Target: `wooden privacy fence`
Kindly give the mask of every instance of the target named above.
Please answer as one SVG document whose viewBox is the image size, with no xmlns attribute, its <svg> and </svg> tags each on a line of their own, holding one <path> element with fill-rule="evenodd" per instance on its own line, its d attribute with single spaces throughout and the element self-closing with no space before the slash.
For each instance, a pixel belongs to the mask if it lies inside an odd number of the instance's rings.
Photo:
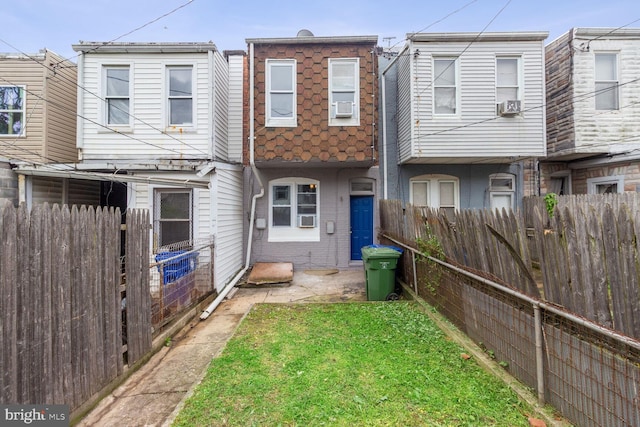
<svg viewBox="0 0 640 427">
<path fill-rule="evenodd" d="M 564 416 L 577 425 L 594 427 L 603 425 L 640 426 L 640 412 L 638 388 L 640 381 L 640 342 L 625 332 L 626 310 L 634 311 L 630 305 L 639 303 L 624 284 L 628 275 L 638 274 L 631 265 L 638 257 L 636 239 L 629 239 L 640 220 L 625 213 L 629 210 L 619 204 L 616 215 L 613 207 L 603 209 L 604 217 L 598 221 L 602 244 L 593 244 L 598 238 L 597 233 L 589 231 L 594 216 L 574 218 L 568 209 L 557 211 L 552 221 L 544 221 L 545 210 L 536 209 L 537 223 L 551 226 L 537 226 L 533 238 L 538 239 L 544 256 L 565 262 L 541 262 L 544 291 L 537 297 L 527 278 L 517 278 L 518 273 L 531 268 L 527 260 L 526 230 L 521 219 L 512 213 L 466 212 L 456 215 L 454 224 L 438 211 L 424 211 L 408 206 L 405 210 L 398 201 L 381 201 L 381 241 L 405 247 L 401 272 L 408 283 L 414 284 L 416 293 L 436 308 L 498 361 L 509 373 L 537 391 L 539 402 L 549 402 Z M 598 320 L 597 311 L 588 319 L 579 304 L 595 304 L 584 299 L 585 280 L 580 275 L 598 268 L 589 265 L 578 271 L 579 263 L 595 264 L 611 263 L 595 281 L 611 285 L 604 292 L 613 295 L 605 298 L 610 304 L 612 323 L 622 332 L 615 332 Z M 416 240 L 416 234 L 423 240 L 436 235 L 446 257 L 446 262 L 425 252 Z M 568 298 L 570 302 L 562 308 L 550 299 Z M 578 258 L 588 246 L 591 259 Z M 590 246 L 581 245 L 576 235 L 583 235 Z M 563 296 L 554 293 L 571 286 Z M 620 295 L 626 295 L 632 301 L 621 301 Z M 411 268 L 411 258 L 419 262 Z M 566 282 L 555 283 L 562 276 Z"/>
<path fill-rule="evenodd" d="M 633 195 L 622 194 L 618 197 L 610 195 L 596 199 L 589 197 L 572 200 L 566 199 L 551 218 L 539 203 L 531 209 L 532 228 L 525 227 L 525 217 L 512 211 L 463 211 L 456 214 L 454 223 L 449 222 L 444 214 L 435 210 L 424 210 L 407 207 L 405 218 L 397 216 L 403 214 L 396 201 L 382 201 L 381 215 L 399 219 L 404 229 L 391 228 L 388 232 L 406 241 L 415 241 L 416 237 L 429 232 L 436 236 L 449 260 L 537 298 L 542 295 L 544 300 L 560 305 L 585 318 L 634 338 L 640 339 L 640 210 L 636 208 L 639 199 Z M 426 222 L 430 226 L 417 234 L 414 230 Z M 539 259 L 539 267 L 534 267 L 531 259 Z M 531 253 L 530 248 L 536 248 L 537 253 Z"/>
<path fill-rule="evenodd" d="M 123 372 L 122 317 L 120 243 L 121 215 L 118 209 L 65 207 L 42 205 L 28 211 L 24 205 L 16 209 L 9 203 L 0 203 L 0 336 L 2 340 L 0 351 L 0 403 L 65 404 L 74 410 Z M 130 277 L 128 294 L 129 306 L 136 305 L 144 309 L 148 295 L 141 291 L 148 279 L 148 257 L 131 256 L 127 258 L 126 271 Z M 148 245 L 148 213 L 129 211 L 126 215 L 130 225 L 126 237 L 128 251 L 138 251 L 142 256 Z M 133 321 L 127 323 L 127 335 L 141 343 L 131 345 L 129 364 L 150 349 L 150 327 L 144 316 L 132 315 Z"/>
</svg>

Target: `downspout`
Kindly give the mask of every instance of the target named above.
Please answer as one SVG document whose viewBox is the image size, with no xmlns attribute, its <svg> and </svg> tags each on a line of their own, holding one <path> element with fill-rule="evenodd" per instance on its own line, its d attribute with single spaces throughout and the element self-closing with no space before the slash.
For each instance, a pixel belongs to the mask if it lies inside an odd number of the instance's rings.
<svg viewBox="0 0 640 427">
<path fill-rule="evenodd" d="M 77 92 L 77 111 L 81 112 L 81 114 L 84 114 L 84 94 L 82 89 L 85 87 L 84 75 L 85 69 L 85 55 L 84 51 L 79 53 L 77 68 L 77 80 L 79 84 Z M 84 119 L 78 119 L 76 127 L 76 145 L 78 160 L 81 163 L 83 159 L 84 135 Z"/>
<path fill-rule="evenodd" d="M 382 121 L 382 146 L 383 168 L 383 199 L 388 199 L 388 194 L 387 155 L 388 157 L 387 148 L 387 135 L 386 137 L 387 130 L 386 115 L 387 111 L 386 102 L 386 88 L 385 79 L 386 77 L 383 71 L 381 74 L 381 87 Z"/>
<path fill-rule="evenodd" d="M 245 273 L 249 269 L 250 263 L 252 244 L 255 216 L 256 204 L 257 199 L 263 197 L 265 193 L 264 186 L 259 173 L 255 164 L 254 149 L 255 138 L 254 119 L 254 44 L 250 42 L 249 47 L 249 110 L 250 114 L 249 121 L 250 125 L 249 132 L 249 141 L 250 145 L 249 149 L 250 163 L 252 172 L 255 176 L 260 187 L 260 191 L 252 196 L 250 219 L 245 265 L 242 270 L 234 277 L 200 316 L 201 321 L 207 319 L 210 315 L 217 307 Z"/>
</svg>

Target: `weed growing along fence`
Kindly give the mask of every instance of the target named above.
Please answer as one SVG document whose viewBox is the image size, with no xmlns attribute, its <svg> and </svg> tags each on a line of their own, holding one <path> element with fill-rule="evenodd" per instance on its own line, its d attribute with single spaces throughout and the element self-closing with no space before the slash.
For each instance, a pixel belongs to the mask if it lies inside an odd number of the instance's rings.
<svg viewBox="0 0 640 427">
<path fill-rule="evenodd" d="M 402 244 L 406 249 L 401 270 L 409 284 L 413 283 L 418 294 L 433 305 L 490 354 L 509 372 L 521 381 L 537 390 L 539 399 L 553 404 L 564 416 L 579 425 L 590 426 L 610 425 L 631 426 L 640 425 L 637 385 L 640 381 L 640 342 L 583 317 L 581 311 L 572 311 L 541 299 L 531 287 L 529 278 L 518 277 L 526 269 L 531 269 L 526 241 L 526 230 L 521 219 L 512 213 L 466 212 L 455 215 L 455 226 L 437 211 L 424 211 L 408 206 L 404 212 L 398 201 L 381 201 L 382 234 L 393 244 Z M 542 239 L 537 247 L 546 248 L 548 236 L 564 236 L 553 241 L 563 250 L 549 245 L 549 255 L 570 263 L 577 252 L 569 250 L 571 228 L 539 228 L 533 237 Z M 448 262 L 444 262 L 418 249 L 420 241 L 431 240 L 435 235 Z M 562 289 L 567 283 L 552 283 L 554 275 L 543 273 L 545 279 L 543 296 L 547 297 Z M 630 221 L 616 225 L 614 215 L 602 221 L 603 229 L 616 230 L 616 236 L 624 235 Z M 618 237 L 616 248 L 622 251 L 623 259 L 635 257 L 635 246 Z M 630 271 L 626 264 L 616 263 L 622 274 Z M 572 291 L 577 294 L 577 276 L 573 274 Z M 411 258 L 421 258 L 413 268 Z M 556 225 L 564 227 L 567 221 L 560 220 Z M 541 218 L 548 212 L 538 210 Z M 540 268 L 551 268 L 543 262 Z M 623 206 L 618 212 L 627 211 Z"/>
</svg>

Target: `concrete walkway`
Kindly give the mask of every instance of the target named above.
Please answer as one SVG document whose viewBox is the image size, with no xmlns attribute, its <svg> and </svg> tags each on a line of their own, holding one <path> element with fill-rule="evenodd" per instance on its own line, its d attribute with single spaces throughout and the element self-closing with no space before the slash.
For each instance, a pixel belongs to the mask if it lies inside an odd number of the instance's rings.
<svg viewBox="0 0 640 427">
<path fill-rule="evenodd" d="M 239 288 L 231 298 L 223 301 L 208 319 L 201 321 L 197 318 L 189 323 L 181 332 L 174 337 L 171 345 L 162 349 L 124 383 L 99 403 L 78 425 L 83 426 L 156 426 L 169 425 L 179 411 L 182 402 L 188 394 L 202 379 L 211 360 L 219 355 L 243 318 L 255 303 L 326 302 L 366 301 L 363 269 L 342 270 L 334 274 L 325 274 L 321 271 L 313 272 L 295 272 L 291 286 Z"/>
</svg>

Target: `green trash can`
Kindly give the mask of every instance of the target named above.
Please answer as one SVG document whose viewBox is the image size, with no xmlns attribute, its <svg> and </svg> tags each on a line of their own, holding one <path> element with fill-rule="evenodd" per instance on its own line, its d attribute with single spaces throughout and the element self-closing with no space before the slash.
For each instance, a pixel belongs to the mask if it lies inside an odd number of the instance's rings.
<svg viewBox="0 0 640 427">
<path fill-rule="evenodd" d="M 395 291 L 395 272 L 398 260 L 402 252 L 392 247 L 377 245 L 364 246 L 361 250 L 365 273 L 365 283 L 367 300 L 372 301 L 382 301 L 399 299 Z"/>
</svg>

